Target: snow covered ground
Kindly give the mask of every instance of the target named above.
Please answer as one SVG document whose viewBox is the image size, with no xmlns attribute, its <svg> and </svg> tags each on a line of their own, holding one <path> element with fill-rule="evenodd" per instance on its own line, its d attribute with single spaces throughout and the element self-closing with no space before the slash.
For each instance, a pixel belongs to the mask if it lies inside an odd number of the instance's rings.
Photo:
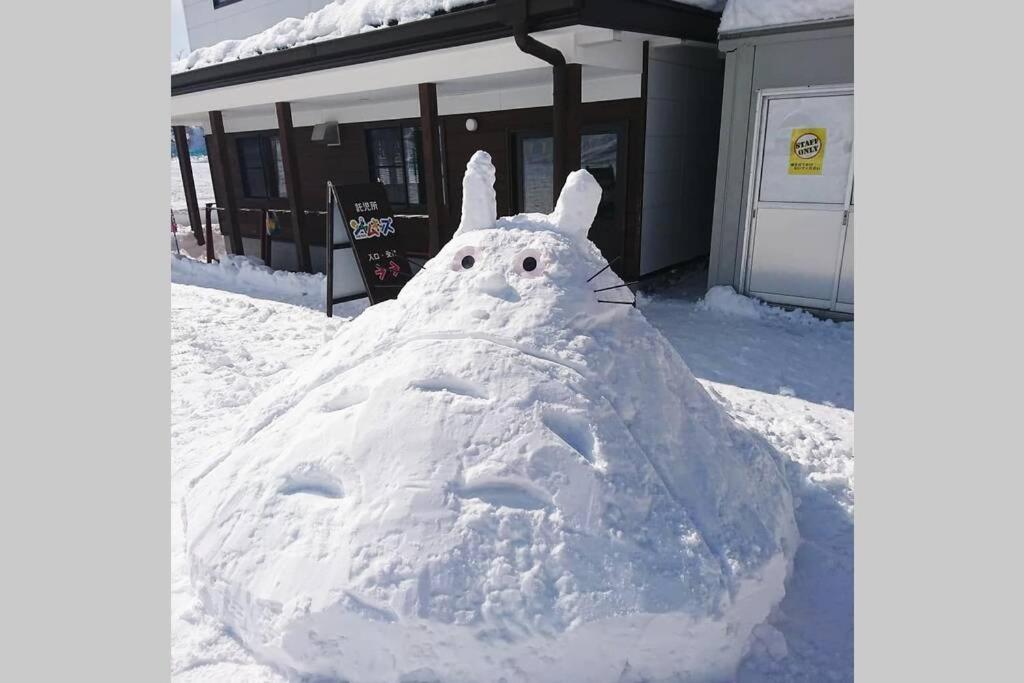
<svg viewBox="0 0 1024 683">
<path fill-rule="evenodd" d="M 788 459 L 788 474 L 799 503 L 797 518 L 803 538 L 785 599 L 767 623 L 759 627 L 737 678 L 741 681 L 851 681 L 853 670 L 853 324 L 831 322 L 758 304 L 726 290 L 717 290 L 704 301 L 698 301 L 704 274 L 698 272 L 663 290 L 639 297 L 641 310 L 678 350 L 694 373 L 737 420 L 763 436 Z M 232 636 L 204 613 L 192 592 L 185 558 L 180 498 L 186 484 L 222 450 L 241 409 L 329 339 L 366 305 L 363 301 L 336 306 L 336 318 L 328 319 L 316 308 L 320 303 L 318 275 L 276 278 L 273 273 L 230 261 L 220 264 L 179 263 L 172 267 L 172 668 L 175 681 L 284 681 L 280 674 L 256 662 Z"/>
</svg>

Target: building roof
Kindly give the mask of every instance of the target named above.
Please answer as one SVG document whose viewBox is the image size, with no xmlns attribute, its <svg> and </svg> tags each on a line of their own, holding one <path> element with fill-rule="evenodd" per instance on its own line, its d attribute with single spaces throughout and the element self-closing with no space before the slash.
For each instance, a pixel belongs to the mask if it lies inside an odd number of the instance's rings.
<svg viewBox="0 0 1024 683">
<path fill-rule="evenodd" d="M 388 58 L 512 36 L 512 25 L 506 18 L 508 0 L 348 0 L 330 5 L 301 19 L 288 19 L 253 37 L 202 48 L 175 64 L 171 79 L 171 92 L 175 95 Z M 721 0 L 576 0 L 531 0 L 528 4 L 527 24 L 532 32 L 580 24 L 711 42 L 716 40 L 719 14 L 692 5 L 700 4 L 717 9 Z"/>
<path fill-rule="evenodd" d="M 720 33 L 727 34 L 759 30 L 773 27 L 790 26 L 839 19 L 851 19 L 854 15 L 854 0 L 728 0 L 724 6 L 720 28 Z"/>
</svg>

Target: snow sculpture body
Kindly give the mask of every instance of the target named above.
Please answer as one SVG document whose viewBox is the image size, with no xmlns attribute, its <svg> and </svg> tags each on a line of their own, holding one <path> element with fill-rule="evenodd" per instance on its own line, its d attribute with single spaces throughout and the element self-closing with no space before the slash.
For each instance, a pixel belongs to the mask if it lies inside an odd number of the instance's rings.
<svg viewBox="0 0 1024 683">
<path fill-rule="evenodd" d="M 600 303 L 599 298 L 628 300 L 628 290 L 592 291 L 621 283 L 610 269 L 588 282 L 607 263 L 586 236 L 602 191 L 586 171 L 571 174 L 554 213 L 497 218 L 490 157 L 478 151 L 465 173 L 462 223 L 453 239 L 405 287 L 398 298 L 366 310 L 293 377 L 250 407 L 229 453 L 194 481 L 185 501 L 192 578 L 207 609 L 224 621 L 257 656 L 295 677 L 351 681 L 582 681 L 726 679 L 732 676 L 751 630 L 781 598 L 797 540 L 790 493 L 775 457 L 733 424 L 660 334 L 631 306 Z"/>
</svg>

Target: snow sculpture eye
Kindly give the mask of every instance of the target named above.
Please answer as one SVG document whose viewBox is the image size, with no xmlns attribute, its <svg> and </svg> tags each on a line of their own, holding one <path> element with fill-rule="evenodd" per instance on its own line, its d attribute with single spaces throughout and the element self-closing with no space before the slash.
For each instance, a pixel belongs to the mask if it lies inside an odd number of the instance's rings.
<svg viewBox="0 0 1024 683">
<path fill-rule="evenodd" d="M 529 249 L 517 254 L 513 265 L 515 272 L 524 277 L 536 277 L 541 275 L 543 270 L 543 261 L 539 251 L 533 249 Z"/>
<path fill-rule="evenodd" d="M 459 272 L 473 268 L 479 256 L 477 248 L 472 246 L 468 246 L 461 249 L 456 253 L 451 264 L 452 270 Z"/>
</svg>

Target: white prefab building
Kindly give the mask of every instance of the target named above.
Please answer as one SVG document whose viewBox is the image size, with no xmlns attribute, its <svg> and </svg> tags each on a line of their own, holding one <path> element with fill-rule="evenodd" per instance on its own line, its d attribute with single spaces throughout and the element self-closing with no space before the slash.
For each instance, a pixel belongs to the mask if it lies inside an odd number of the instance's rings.
<svg viewBox="0 0 1024 683">
<path fill-rule="evenodd" d="M 854 314 L 854 148 L 853 105 L 854 101 L 853 18 L 848 17 L 721 33 L 719 48 L 725 54 L 726 64 L 708 286 L 733 285 L 737 291 L 776 303 L 810 308 L 842 315 Z"/>
</svg>

